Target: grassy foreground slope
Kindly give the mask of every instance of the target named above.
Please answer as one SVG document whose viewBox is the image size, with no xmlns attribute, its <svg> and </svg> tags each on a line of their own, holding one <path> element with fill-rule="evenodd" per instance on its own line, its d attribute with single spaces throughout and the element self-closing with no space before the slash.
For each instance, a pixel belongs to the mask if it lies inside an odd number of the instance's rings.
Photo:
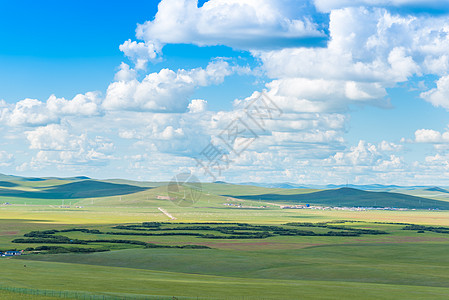
<svg viewBox="0 0 449 300">
<path fill-rule="evenodd" d="M 88 254 L 66 254 L 44 255 L 23 257 L 24 259 L 31 260 L 129 268 L 147 270 L 177 272 L 187 274 L 197 274 L 252 279 L 264 279 L 345 282 L 436 287 L 449 288 L 448 279 L 449 263 L 446 259 L 436 262 L 432 258 L 444 256 L 445 247 L 444 243 L 429 243 L 424 242 L 396 244 L 392 243 L 375 245 L 366 243 L 358 243 L 341 244 L 332 242 L 322 246 L 307 246 L 299 250 L 294 243 L 290 249 L 277 249 L 273 246 L 263 250 L 248 246 L 247 250 L 212 249 L 206 250 L 160 249 L 130 249 Z M 281 243 L 278 248 L 283 248 Z"/>
<path fill-rule="evenodd" d="M 361 299 L 397 299 L 407 294 L 407 299 L 444 299 L 448 294 L 448 288 L 402 285 L 358 283 L 353 282 L 286 280 L 259 279 L 189 274 L 125 268 L 120 268 L 78 264 L 31 261 L 27 261 L 27 267 L 23 268 L 23 261 L 13 260 L 7 262 L 0 260 L 0 268 L 8 275 L 8 280 L 28 286 L 37 286 L 47 289 L 56 289 L 90 291 L 110 295 L 133 296 L 156 295 L 160 297 L 167 296 L 178 296 L 208 299 L 269 299 L 296 299 L 300 298 L 311 299 Z"/>
</svg>

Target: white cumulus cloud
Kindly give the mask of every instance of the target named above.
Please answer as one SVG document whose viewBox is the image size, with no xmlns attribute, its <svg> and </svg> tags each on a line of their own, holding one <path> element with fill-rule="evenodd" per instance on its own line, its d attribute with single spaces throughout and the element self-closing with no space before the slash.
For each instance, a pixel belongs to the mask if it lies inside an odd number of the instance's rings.
<svg viewBox="0 0 449 300">
<path fill-rule="evenodd" d="M 195 44 L 200 46 L 211 45 L 224 45 L 239 49 L 277 48 L 299 44 L 301 39 L 313 37 L 324 37 L 323 33 L 319 31 L 313 23 L 306 18 L 291 16 L 291 6 L 297 5 L 297 1 L 289 0 L 211 0 L 198 7 L 198 0 L 162 0 L 159 4 L 157 13 L 154 19 L 138 26 L 136 36 L 146 42 L 142 44 L 133 44 L 129 40 L 126 44 L 144 50 L 146 57 L 149 47 L 151 53 L 157 53 L 158 47 L 154 45 L 173 44 Z"/>
<path fill-rule="evenodd" d="M 28 98 L 11 105 L 5 105 L 3 109 L 0 110 L 0 121 L 2 121 L 9 126 L 40 126 L 52 123 L 57 123 L 65 116 L 90 116 L 99 115 L 101 112 L 100 106 L 101 100 L 98 94 L 99 93 L 89 92 L 85 94 L 79 94 L 70 100 L 63 98 L 58 98 L 54 95 L 50 96 L 46 102 L 35 99 L 30 99 Z"/>
<path fill-rule="evenodd" d="M 131 77 L 125 77 L 132 80 L 122 80 L 111 83 L 108 88 L 105 98 L 102 105 L 107 110 L 127 110 L 161 112 L 185 112 L 188 107 L 189 101 L 188 97 L 192 95 L 194 91 L 197 87 L 205 86 L 222 83 L 225 77 L 231 75 L 233 71 L 229 64 L 224 61 L 212 61 L 205 69 L 199 68 L 188 70 L 181 69 L 175 72 L 169 69 L 163 69 L 159 72 L 149 74 L 141 81 Z M 126 79 L 120 75 L 121 79 Z"/>
<path fill-rule="evenodd" d="M 415 132 L 415 141 L 418 143 L 448 143 L 449 141 L 449 132 L 439 133 L 441 132 L 429 129 L 420 129 Z"/>
<path fill-rule="evenodd" d="M 31 131 L 26 132 L 26 136 L 29 143 L 29 148 L 33 150 L 38 150 L 32 161 L 27 167 L 26 163 L 22 168 L 37 168 L 48 164 L 63 165 L 85 164 L 90 165 L 105 164 L 112 159 L 111 153 L 114 149 L 114 144 L 108 139 L 98 136 L 94 138 L 89 138 L 87 134 L 81 134 L 79 135 L 71 133 L 68 129 L 61 125 L 57 124 L 50 124 L 50 125 L 39 127 Z"/>
<path fill-rule="evenodd" d="M 189 112 L 194 113 L 198 113 L 205 112 L 207 108 L 207 102 L 206 100 L 198 99 L 193 99 L 188 106 Z"/>
<path fill-rule="evenodd" d="M 449 76 L 442 76 L 437 82 L 437 87 L 421 94 L 421 97 L 432 104 L 433 105 L 437 107 L 442 107 L 448 110 L 449 110 Z"/>
</svg>

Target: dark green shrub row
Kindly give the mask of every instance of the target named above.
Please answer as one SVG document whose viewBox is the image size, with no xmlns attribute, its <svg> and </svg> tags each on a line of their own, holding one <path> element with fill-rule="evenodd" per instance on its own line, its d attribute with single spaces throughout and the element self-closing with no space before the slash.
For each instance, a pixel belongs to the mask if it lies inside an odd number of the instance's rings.
<svg viewBox="0 0 449 300">
<path fill-rule="evenodd" d="M 46 237 L 51 236 L 56 233 L 60 231 L 57 230 L 48 230 L 44 231 L 32 231 L 26 234 L 23 235 L 26 237 Z"/>
<path fill-rule="evenodd" d="M 399 223 L 391 222 L 373 222 L 371 223 L 378 224 L 394 225 L 413 225 L 409 223 L 405 223 L 397 222 Z"/>
<path fill-rule="evenodd" d="M 233 235 L 252 236 L 256 235 L 259 236 L 261 232 L 265 234 L 270 234 L 269 232 L 271 231 L 291 233 L 290 235 L 295 235 L 295 230 L 285 228 L 277 226 L 258 226 L 246 224 L 240 224 L 240 226 L 221 226 L 217 227 L 205 226 L 182 226 L 170 228 L 165 228 L 145 229 L 138 226 L 140 225 L 136 225 L 114 226 L 115 229 L 133 230 L 140 231 L 152 231 L 150 232 L 159 231 L 212 231 L 219 232 L 224 234 Z M 164 233 L 134 233 L 131 235 L 149 235 L 147 236 L 156 235 L 189 235 L 201 237 L 203 235 L 199 233 L 172 233 L 166 232 Z M 108 233 L 106 234 L 122 234 L 122 233 Z M 305 235 L 304 233 L 300 233 L 297 235 Z M 128 233 L 123 233 L 125 236 Z"/>
<path fill-rule="evenodd" d="M 320 234 L 323 236 L 360 236 L 360 234 L 355 232 L 341 231 L 330 231 L 325 234 Z"/>
<path fill-rule="evenodd" d="M 291 230 L 285 231 L 285 230 L 283 231 L 275 231 L 274 233 L 279 235 L 286 236 L 314 236 L 319 235 L 312 231 L 296 230 Z"/>
<path fill-rule="evenodd" d="M 157 228 L 161 226 L 163 224 L 160 222 L 143 222 L 142 225 L 142 227 L 151 228 Z"/>
<path fill-rule="evenodd" d="M 146 246 L 146 248 L 168 248 L 187 249 L 213 249 L 209 247 L 202 245 L 186 245 L 178 246 L 162 245 L 158 245 L 150 243 L 149 242 Z"/>
<path fill-rule="evenodd" d="M 95 240 L 89 240 L 85 242 L 92 243 L 113 243 L 126 244 L 130 244 L 146 246 L 147 244 L 146 242 L 133 240 L 120 240 L 102 239 L 99 239 Z"/>
<path fill-rule="evenodd" d="M 200 238 L 215 239 L 262 239 L 274 236 L 274 235 L 267 232 L 268 233 L 258 233 L 251 235 L 236 235 L 224 236 L 220 236 L 209 234 L 205 234 L 200 237 Z"/>
<path fill-rule="evenodd" d="M 379 230 L 367 229 L 354 228 L 345 226 L 342 226 L 328 225 L 328 223 L 306 223 L 308 222 L 301 223 L 297 222 L 299 223 L 290 223 L 284 224 L 289 226 L 306 227 L 314 227 L 331 229 L 350 232 L 355 233 L 358 235 L 364 234 L 373 235 L 389 234 L 388 232 Z M 329 231 L 327 235 L 335 235 L 335 232 L 331 231 Z M 356 235 L 349 234 L 347 235 L 344 236 L 354 236 Z M 335 222 L 330 222 L 333 223 Z"/>
<path fill-rule="evenodd" d="M 46 252 L 50 254 L 65 253 L 87 253 L 100 252 L 111 251 L 108 249 L 84 248 L 74 247 L 72 247 L 50 246 L 40 246 L 35 248 L 29 247 L 31 248 L 26 248 L 25 251 L 48 251 Z"/>
<path fill-rule="evenodd" d="M 403 230 L 410 230 L 425 231 L 429 231 L 438 233 L 442 233 L 449 234 L 449 227 L 439 227 L 427 226 L 421 225 L 411 224 L 409 225 L 404 227 Z"/>
<path fill-rule="evenodd" d="M 96 243 L 117 243 L 141 245 L 146 246 L 145 242 L 130 240 L 117 240 L 107 239 L 85 240 L 71 239 L 65 236 L 55 235 L 60 232 L 80 232 L 92 234 L 143 236 L 193 236 L 198 238 L 215 239 L 263 239 L 277 235 L 286 236 L 358 236 L 362 234 L 369 234 L 373 235 L 382 234 L 388 234 L 387 232 L 378 230 L 353 228 L 344 226 L 329 225 L 338 221 L 326 223 L 288 223 L 284 225 L 297 227 L 322 228 L 332 229 L 325 233 L 316 233 L 310 230 L 301 230 L 270 225 L 252 225 L 244 223 L 178 223 L 185 226 L 165 228 L 161 225 L 169 225 L 173 226 L 173 223 L 161 222 L 145 222 L 141 224 L 131 225 L 119 225 L 112 228 L 126 230 L 126 232 L 103 232 L 99 230 L 94 230 L 82 228 L 78 228 L 59 230 L 33 231 L 24 235 L 27 239 L 22 238 L 13 240 L 14 243 L 79 244 Z M 430 230 L 443 233 L 449 233 L 449 228 L 439 227 L 428 227 L 417 225 L 409 225 L 403 230 Z M 190 232 L 178 232 L 181 231 L 214 231 L 224 234 L 220 235 L 206 233 Z M 221 225 L 215 227 L 209 225 Z"/>
<path fill-rule="evenodd" d="M 21 238 L 15 239 L 11 242 L 16 243 L 37 243 L 56 244 L 87 244 L 87 242 L 82 240 L 75 239 L 71 239 L 67 237 L 63 236 L 46 236 L 48 237 L 44 237 L 28 238 L 27 239 Z"/>
<path fill-rule="evenodd" d="M 361 234 L 379 235 L 384 234 L 388 234 L 388 232 L 383 231 L 379 230 L 367 229 L 354 228 L 342 226 L 327 226 L 328 229 L 345 230 L 355 232 Z"/>
<path fill-rule="evenodd" d="M 158 233 L 138 232 L 103 232 L 100 234 L 117 235 L 123 235 L 142 236 L 202 236 L 202 234 L 200 233 L 192 233 L 186 232 L 188 233 L 178 232 L 168 232 Z"/>
<path fill-rule="evenodd" d="M 103 234 L 98 230 L 93 230 L 81 228 L 72 228 L 74 229 L 69 229 L 57 231 L 58 232 L 80 232 L 94 234 Z"/>
</svg>

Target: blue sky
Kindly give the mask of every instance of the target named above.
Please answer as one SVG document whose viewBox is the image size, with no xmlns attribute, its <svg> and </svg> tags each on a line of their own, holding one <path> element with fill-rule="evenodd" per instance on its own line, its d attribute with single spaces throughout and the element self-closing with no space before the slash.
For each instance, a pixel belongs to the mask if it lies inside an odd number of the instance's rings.
<svg viewBox="0 0 449 300">
<path fill-rule="evenodd" d="M 115 69 L 124 58 L 118 47 L 123 41 L 134 35 L 137 23 L 142 23 L 157 12 L 157 4 L 153 1 L 128 1 L 126 5 L 117 1 L 42 1 L 38 2 L 25 0 L 18 3 L 10 1 L 1 1 L 0 25 L 3 29 L 0 33 L 0 62 L 2 69 L 0 75 L 2 98 L 11 103 L 27 97 L 44 99 L 53 94 L 71 98 L 79 93 L 95 90 L 105 90 L 113 78 Z"/>
<path fill-rule="evenodd" d="M 448 126 L 449 88 L 449 1 L 394 0 L 364 1 L 234 0 L 163 0 L 159 1 L 42 1 L 0 2 L 0 122 L 0 172 L 28 176 L 64 176 L 85 175 L 98 178 L 117 177 L 144 180 L 167 180 L 180 172 L 193 172 L 205 181 L 222 180 L 233 182 L 289 182 L 307 184 L 347 183 L 422 184 L 449 185 L 449 130 Z M 220 144 L 220 136 L 236 119 L 251 123 L 242 107 L 264 94 L 284 112 L 266 122 L 265 131 L 259 131 L 246 150 L 238 154 Z M 205 160 L 204 151 L 209 145 L 221 150 L 231 161 L 221 165 Z M 211 164 L 210 173 L 197 165 L 198 160 Z"/>
</svg>

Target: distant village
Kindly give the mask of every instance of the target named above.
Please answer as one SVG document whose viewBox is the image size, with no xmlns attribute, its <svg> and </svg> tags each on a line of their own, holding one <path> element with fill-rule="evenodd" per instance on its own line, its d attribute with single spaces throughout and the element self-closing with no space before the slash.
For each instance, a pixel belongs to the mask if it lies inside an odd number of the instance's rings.
<svg viewBox="0 0 449 300">
<path fill-rule="evenodd" d="M 400 208 L 390 207 L 351 207 L 329 206 L 322 206 L 306 204 L 298 205 L 282 205 L 271 203 L 268 204 L 277 206 L 283 209 L 297 209 L 320 210 L 329 210 L 352 211 L 366 211 L 370 210 L 387 211 L 402 211 L 417 210 L 415 209 Z M 244 205 L 241 203 L 225 203 L 222 205 L 238 208 L 244 208 L 261 209 L 268 208 L 268 206 L 252 206 Z M 235 201 L 239 199 L 232 199 L 228 198 L 228 200 Z"/>
<path fill-rule="evenodd" d="M 399 211 L 416 210 L 414 209 L 401 208 L 387 207 L 346 207 L 324 206 L 312 206 L 308 204 L 304 205 L 292 205 L 280 206 L 281 209 L 302 209 L 323 210 L 335 210 L 354 211 L 358 211 L 377 210 L 381 210 L 383 211 L 388 210 L 395 211 Z"/>
<path fill-rule="evenodd" d="M 73 207 L 77 209 L 81 209 L 85 207 L 83 206 L 79 206 L 63 205 L 54 206 L 56 205 L 50 205 L 51 207 L 56 208 L 66 208 L 68 209 Z M 9 206 L 14 205 L 8 202 L 5 203 L 0 203 L 1 206 Z M 26 202 L 24 205 L 27 206 Z M 17 205 L 16 203 L 15 205 Z M 21 205 L 20 203 L 19 205 Z"/>
<path fill-rule="evenodd" d="M 23 250 L 19 251 L 9 251 L 1 252 L 0 250 L 0 257 L 8 257 L 19 256 L 23 254 Z"/>
<path fill-rule="evenodd" d="M 269 206 L 252 206 L 244 205 L 236 203 L 225 203 L 222 205 L 229 206 L 239 208 L 243 208 L 260 209 L 266 208 Z"/>
</svg>

